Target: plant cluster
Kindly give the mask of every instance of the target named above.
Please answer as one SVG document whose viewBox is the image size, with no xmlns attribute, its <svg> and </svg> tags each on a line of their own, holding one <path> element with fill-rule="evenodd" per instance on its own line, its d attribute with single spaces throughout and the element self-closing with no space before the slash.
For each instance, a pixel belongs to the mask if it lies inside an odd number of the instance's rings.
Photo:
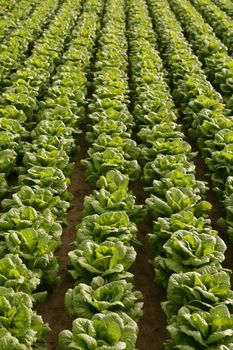
<svg viewBox="0 0 233 350">
<path fill-rule="evenodd" d="M 30 143 L 23 142 L 19 153 L 22 154 L 22 166 L 17 168 L 20 173 L 17 186 L 12 198 L 3 200 L 2 205 L 7 211 L 0 215 L 1 226 L 0 253 L 2 264 L 1 285 L 8 288 L 10 295 L 12 287 L 18 293 L 28 293 L 27 297 L 31 300 L 31 304 L 25 304 L 31 314 L 31 322 L 21 313 L 16 319 L 3 324 L 2 329 L 6 329 L 6 335 L 3 333 L 6 348 L 10 348 L 14 341 L 15 349 L 46 349 L 45 337 L 49 330 L 48 325 L 42 323 L 41 318 L 32 311 L 32 302 L 41 302 L 46 295 L 45 289 L 50 290 L 58 281 L 58 263 L 54 253 L 60 245 L 60 239 L 71 196 L 68 191 L 69 177 L 72 166 L 71 159 L 76 149 L 76 138 L 80 130 L 78 129 L 85 103 L 85 99 L 88 69 L 103 5 L 101 0 L 97 3 L 91 0 L 86 2 L 83 8 L 82 14 L 76 23 L 81 8 L 79 0 L 69 0 L 63 4 L 58 14 L 40 40 L 36 44 L 32 54 L 25 64 L 24 68 L 16 72 L 12 80 L 13 84 L 4 92 L 2 100 L 6 102 L 7 97 L 15 95 L 10 106 L 5 103 L 2 110 L 12 107 L 20 115 L 25 117 L 19 121 L 26 127 L 31 139 Z M 59 62 L 67 38 L 72 31 L 69 46 L 64 55 L 43 101 L 37 103 L 40 92 Z M 31 97 L 22 88 L 28 86 L 28 92 L 36 92 L 30 100 L 32 104 L 32 111 L 20 98 L 21 91 L 26 99 Z M 77 93 L 77 84 L 72 78 L 74 74 L 79 75 L 83 82 L 82 92 Z M 20 337 L 21 327 L 31 334 L 31 339 L 27 335 Z M 21 322 L 19 316 L 24 318 L 28 326 Z M 73 54 L 76 50 L 80 53 L 80 57 Z M 66 88 L 68 82 L 74 84 Z M 59 113 L 57 108 L 59 103 L 61 108 Z M 7 313 L 10 318 L 13 310 Z M 39 81 L 36 89 L 36 77 Z M 29 67 L 32 73 L 29 77 Z M 24 75 L 24 79 L 18 78 Z M 40 113 L 35 113 L 40 109 Z"/>
<path fill-rule="evenodd" d="M 224 349 L 232 347 L 232 317 L 229 307 L 232 303 L 232 295 L 229 272 L 223 269 L 221 265 L 226 247 L 223 241 L 212 227 L 208 215 L 211 205 L 205 199 L 206 186 L 204 182 L 197 181 L 195 177 L 195 167 L 192 161 L 193 155 L 190 145 L 186 142 L 180 126 L 177 122 L 175 106 L 172 100 L 166 80 L 167 75 L 154 44 L 155 37 L 146 4 L 143 0 L 132 1 L 128 2 L 128 9 L 130 56 L 132 75 L 134 107 L 134 114 L 136 119 L 138 109 L 144 104 L 153 106 L 150 111 L 156 114 L 154 125 L 149 120 L 146 112 L 144 120 L 142 115 L 137 124 L 139 131 L 137 135 L 142 144 L 142 164 L 144 164 L 144 177 L 145 190 L 151 194 L 146 202 L 149 213 L 154 220 L 154 231 L 148 235 L 149 241 L 155 256 L 153 263 L 156 279 L 163 287 L 167 288 L 167 301 L 161 304 L 168 318 L 168 328 L 171 338 L 165 345 L 166 349 Z M 152 14 L 160 7 L 160 1 L 150 1 Z M 155 18 L 160 29 L 160 22 L 167 24 L 167 20 L 161 15 Z M 164 108 L 164 101 L 170 101 L 166 105 L 166 114 L 167 118 L 165 122 L 160 110 Z M 166 98 L 159 98 L 161 94 L 167 94 Z M 162 27 L 164 37 L 168 35 Z M 171 57 L 175 58 L 174 52 L 171 52 Z M 167 33 L 172 29 L 168 26 Z M 145 96 L 144 91 L 149 92 Z"/>
<path fill-rule="evenodd" d="M 89 144 L 88 157 L 81 161 L 86 170 L 86 178 L 95 188 L 84 200 L 83 218 L 77 229 L 74 250 L 69 253 L 69 271 L 76 285 L 66 293 L 65 304 L 69 315 L 74 318 L 72 330 L 63 330 L 58 337 L 61 350 L 109 350 L 116 349 L 135 350 L 139 320 L 142 314 L 142 294 L 134 289 L 133 274 L 128 271 L 136 259 L 137 225 L 148 215 L 153 221 L 153 232 L 147 236 L 154 255 L 153 264 L 157 281 L 167 290 L 167 300 L 161 304 L 168 319 L 168 330 L 171 336 L 165 345 L 166 349 L 233 350 L 233 317 L 230 313 L 233 297 L 228 270 L 222 267 L 226 246 L 212 226 L 208 214 L 211 204 L 205 200 L 206 182 L 196 180 L 192 149 L 177 121 L 181 117 L 201 150 L 211 174 L 212 181 L 225 207 L 226 217 L 219 221 L 233 240 L 233 179 L 232 175 L 233 133 L 233 119 L 230 114 L 233 109 L 232 84 L 233 61 L 228 52 L 232 53 L 232 24 L 233 6 L 230 0 L 147 0 L 149 11 L 145 0 L 49 0 L 0 1 L 0 81 L 3 89 L 0 99 L 0 195 L 3 211 L 0 215 L 0 348 L 16 350 L 48 349 L 44 339 L 50 330 L 33 309 L 59 281 L 56 251 L 61 246 L 61 236 L 71 198 L 68 189 L 82 121 L 89 116 L 86 137 Z M 148 195 L 145 206 L 135 204 L 135 197 L 129 189 L 130 182 L 138 179 L 142 173 L 143 186 Z M 18 186 L 12 188 L 7 184 L 8 175 L 18 173 Z M 192 46 L 187 43 L 175 14 L 181 23 Z M 163 62 L 158 54 L 162 50 Z M 202 15 L 213 28 L 204 22 Z"/>
<path fill-rule="evenodd" d="M 216 34 L 223 42 L 228 48 L 231 55 L 233 51 L 232 47 L 233 41 L 233 35 L 232 31 L 233 27 L 232 19 L 223 11 L 210 0 L 190 0 L 191 4 L 192 3 L 205 19 L 213 28 L 216 33 Z"/>
<path fill-rule="evenodd" d="M 8 13 L 12 11 L 13 7 L 15 6 L 16 0 L 10 0 L 6 2 L 3 0 L 1 0 L 0 3 L 0 15 L 1 19 L 4 19 L 8 14 Z"/>
<path fill-rule="evenodd" d="M 221 10 L 225 11 L 228 15 L 228 16 L 233 17 L 233 5 L 231 1 L 232 0 L 212 0 L 213 3 L 218 6 Z"/>
<path fill-rule="evenodd" d="M 81 162 L 86 168 L 87 179 L 95 185 L 95 189 L 91 195 L 86 197 L 84 203 L 84 216 L 77 228 L 75 244 L 77 248 L 69 253 L 70 262 L 68 268 L 75 281 L 75 287 L 67 291 L 65 301 L 69 314 L 75 317 L 71 331 L 65 330 L 60 333 L 59 342 L 61 349 L 117 349 L 134 350 L 138 331 L 137 323 L 142 313 L 142 294 L 133 288 L 133 276 L 128 270 L 135 260 L 136 256 L 135 248 L 137 227 L 133 221 L 144 213 L 141 207 L 135 205 L 135 199 L 128 188 L 129 180 L 134 180 L 139 176 L 140 168 L 137 161 L 139 154 L 138 148 L 132 137 L 133 118 L 128 109 L 127 52 L 127 46 L 125 20 L 125 0 L 108 0 L 105 5 L 103 24 L 98 42 L 93 80 L 94 88 L 88 107 L 92 124 L 88 126 L 87 139 L 90 144 L 88 152 L 89 157 Z"/>
<path fill-rule="evenodd" d="M 233 80 L 233 59 L 228 54 L 228 49 L 215 35 L 213 30 L 204 20 L 198 11 L 191 5 L 189 1 L 173 0 L 168 0 L 170 5 L 177 18 L 181 24 L 188 39 L 195 53 L 203 64 L 204 71 L 208 78 L 216 89 L 221 93 L 226 102 L 232 96 Z"/>
<path fill-rule="evenodd" d="M 168 2 L 164 1 L 150 2 L 154 20 L 158 22 L 157 29 L 161 46 L 164 52 L 164 58 L 171 80 L 174 100 L 176 104 L 182 112 L 184 122 L 188 128 L 191 136 L 196 140 L 206 163 L 210 171 L 211 179 L 216 191 L 219 193 L 225 209 L 225 218 L 219 221 L 228 233 L 231 239 L 232 232 L 231 209 L 230 203 L 232 198 L 231 185 L 232 163 L 231 165 L 232 150 L 232 133 L 233 119 L 223 102 L 221 95 L 217 93 L 209 82 L 204 74 L 200 63 L 197 58 L 193 53 L 188 43 L 185 39 L 180 25 L 170 8 Z M 228 107 L 232 102 L 232 96 L 228 101 Z"/>
<path fill-rule="evenodd" d="M 26 0 L 23 0 L 15 5 L 13 9 L 9 12 L 6 12 L 4 16 L 1 17 L 0 30 L 0 41 L 4 40 L 5 38 L 9 36 L 10 32 L 17 28 L 20 24 L 22 20 L 22 23 L 24 20 L 28 18 L 28 17 L 37 5 L 38 4 L 38 0 L 34 0 L 30 1 Z"/>
<path fill-rule="evenodd" d="M 53 1 L 47 0 L 40 3 L 34 10 L 24 21 L 20 20 L 16 20 L 19 14 L 18 12 L 11 12 L 13 17 L 11 21 L 17 26 L 5 37 L 4 37 L 0 45 L 1 50 L 0 55 L 1 64 L 0 71 L 0 77 L 1 85 L 9 85 L 11 82 L 11 74 L 17 69 L 22 68 L 24 60 L 26 60 L 28 51 L 30 47 L 42 34 L 45 28 L 54 17 L 58 8 L 59 1 L 57 0 Z M 7 23 L 11 23 L 7 17 Z M 29 9 L 30 7 L 28 1 L 24 1 L 28 3 Z M 23 2 L 19 2 L 20 5 Z"/>
</svg>

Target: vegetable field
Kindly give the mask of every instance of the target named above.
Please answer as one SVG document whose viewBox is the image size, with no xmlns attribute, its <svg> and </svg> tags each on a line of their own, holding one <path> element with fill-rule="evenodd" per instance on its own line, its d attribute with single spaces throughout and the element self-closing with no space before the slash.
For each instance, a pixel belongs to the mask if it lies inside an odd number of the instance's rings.
<svg viewBox="0 0 233 350">
<path fill-rule="evenodd" d="M 205 350 L 233 350 L 233 293 L 231 277 L 233 264 L 233 0 L 0 0 L 0 294 L 0 350 Z"/>
</svg>

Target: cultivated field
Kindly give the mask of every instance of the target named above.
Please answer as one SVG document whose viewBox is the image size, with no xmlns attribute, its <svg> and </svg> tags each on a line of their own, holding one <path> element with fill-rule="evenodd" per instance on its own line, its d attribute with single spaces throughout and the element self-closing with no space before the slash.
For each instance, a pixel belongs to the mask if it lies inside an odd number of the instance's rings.
<svg viewBox="0 0 233 350">
<path fill-rule="evenodd" d="M 233 350 L 233 294 L 231 279 L 233 262 L 233 0 L 0 0 L 0 299 L 0 350 L 206 350 Z"/>
</svg>

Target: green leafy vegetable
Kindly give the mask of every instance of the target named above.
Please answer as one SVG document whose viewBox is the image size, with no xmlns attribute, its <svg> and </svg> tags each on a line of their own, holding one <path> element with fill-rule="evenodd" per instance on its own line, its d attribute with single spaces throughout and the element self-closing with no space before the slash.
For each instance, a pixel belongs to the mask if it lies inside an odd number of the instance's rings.
<svg viewBox="0 0 233 350">
<path fill-rule="evenodd" d="M 88 215 L 97 214 L 101 214 L 107 211 L 125 211 L 131 220 L 137 222 L 141 222 L 145 215 L 145 211 L 141 205 L 135 205 L 135 198 L 128 189 L 129 180 L 128 176 L 122 174 L 117 170 L 110 170 L 105 177 L 101 176 L 96 185 L 101 189 L 99 190 L 94 190 L 90 196 L 86 196 L 84 200 L 84 216 Z"/>
<path fill-rule="evenodd" d="M 9 210 L 11 208 L 19 208 L 25 206 L 34 208 L 35 210 L 46 214 L 45 210 L 50 209 L 52 214 L 58 218 L 55 220 L 61 220 L 63 223 L 65 219 L 64 217 L 69 207 L 69 203 L 67 201 L 63 200 L 57 195 L 53 193 L 53 189 L 47 188 L 42 188 L 38 186 L 31 187 L 27 186 L 22 186 L 17 192 L 12 195 L 12 199 L 5 199 L 0 203 L 5 210 Z"/>
<path fill-rule="evenodd" d="M 207 311 L 193 309 L 191 306 L 185 306 L 180 309 L 177 315 L 172 317 L 167 328 L 171 336 L 171 340 L 166 347 L 166 349 L 187 349 L 194 350 L 198 349 L 221 350 L 233 349 L 233 331 L 232 327 L 233 317 L 230 313 L 227 306 L 224 304 L 220 304 Z"/>
<path fill-rule="evenodd" d="M 70 259 L 70 267 L 69 271 L 74 279 L 80 282 L 88 283 L 93 277 L 100 276 L 109 280 L 110 281 L 123 279 L 131 276 L 132 275 L 126 272 L 135 260 L 136 256 L 136 253 L 133 247 L 126 247 L 121 241 L 111 242 L 109 241 L 98 244 L 91 241 L 85 241 L 79 245 L 79 249 L 72 251 L 68 254 Z"/>
<path fill-rule="evenodd" d="M 179 230 L 171 235 L 170 239 L 164 244 L 163 249 L 166 257 L 159 256 L 154 259 L 154 266 L 157 280 L 165 287 L 166 287 L 169 276 L 173 273 L 187 272 L 192 270 L 195 266 L 196 271 L 202 267 L 209 265 L 215 265 L 217 270 L 220 264 L 225 259 L 224 254 L 226 246 L 223 240 L 218 236 L 216 231 L 212 230 L 212 234 L 198 233 L 194 231 L 190 232 L 185 230 Z"/>
<path fill-rule="evenodd" d="M 50 330 L 47 324 L 44 324 L 41 317 L 37 315 L 35 311 L 32 310 L 32 302 L 30 296 L 22 292 L 15 292 L 10 288 L 0 287 L 0 306 L 1 310 L 0 325 L 0 335 L 1 333 L 0 343 L 1 349 L 27 350 L 41 347 L 42 349 L 46 349 L 44 338 Z"/>
<path fill-rule="evenodd" d="M 162 306 L 168 318 L 176 314 L 180 308 L 185 305 L 191 305 L 201 309 L 210 308 L 222 302 L 226 304 L 233 304 L 233 293 L 231 290 L 230 277 L 228 273 L 224 271 L 217 271 L 213 266 L 212 268 L 206 267 L 206 272 L 203 268 L 201 273 L 195 272 L 189 272 L 176 274 L 172 274 L 168 281 L 167 294 L 168 301 L 162 303 Z"/>
<path fill-rule="evenodd" d="M 109 312 L 102 314 L 96 314 L 91 320 L 85 319 L 76 319 L 73 323 L 72 332 L 63 330 L 59 335 L 59 344 L 62 350 L 70 349 L 101 350 L 109 350 L 113 349 L 120 350 L 134 350 L 138 331 L 137 325 L 130 317 L 123 313 L 119 314 Z"/>
<path fill-rule="evenodd" d="M 77 227 L 76 242 L 79 243 L 85 240 L 93 240 L 98 243 L 102 242 L 106 240 L 128 242 L 133 240 L 137 231 L 137 227 L 134 223 L 130 222 L 129 218 L 124 211 L 107 211 L 99 215 L 95 214 L 90 216 L 86 216 L 82 221 Z"/>
<path fill-rule="evenodd" d="M 70 315 L 74 317 L 79 317 L 91 319 L 97 313 L 101 313 L 105 311 L 112 311 L 115 313 L 124 312 L 136 321 L 142 316 L 142 293 L 133 290 L 133 285 L 125 280 L 122 280 L 107 282 L 101 277 L 95 277 L 89 285 L 81 283 L 77 285 L 74 289 L 70 289 L 66 292 L 65 299 L 65 305 Z"/>
</svg>

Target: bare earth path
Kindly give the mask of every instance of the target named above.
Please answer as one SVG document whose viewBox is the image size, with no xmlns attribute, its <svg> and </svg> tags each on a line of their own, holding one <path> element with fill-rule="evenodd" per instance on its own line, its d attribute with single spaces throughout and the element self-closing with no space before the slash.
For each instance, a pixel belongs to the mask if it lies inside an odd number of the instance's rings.
<svg viewBox="0 0 233 350">
<path fill-rule="evenodd" d="M 86 157 L 86 150 L 87 146 L 83 134 L 80 141 L 81 146 L 81 153 L 76 162 L 74 171 L 71 180 L 71 184 L 69 190 L 74 196 L 68 216 L 68 226 L 64 229 L 62 237 L 62 246 L 58 252 L 60 263 L 60 270 L 61 282 L 54 291 L 50 294 L 46 300 L 38 309 L 38 313 L 42 315 L 45 322 L 48 321 L 52 330 L 48 336 L 49 350 L 58 350 L 57 338 L 60 331 L 64 329 L 71 329 L 72 320 L 67 313 L 64 304 L 64 297 L 68 288 L 72 288 L 74 286 L 74 282 L 68 272 L 66 267 L 68 260 L 68 252 L 75 248 L 72 244 L 75 237 L 75 228 L 77 224 L 81 222 L 81 213 L 82 213 L 84 197 L 91 192 L 91 187 L 85 182 L 84 171 L 80 164 L 80 159 Z"/>
</svg>

